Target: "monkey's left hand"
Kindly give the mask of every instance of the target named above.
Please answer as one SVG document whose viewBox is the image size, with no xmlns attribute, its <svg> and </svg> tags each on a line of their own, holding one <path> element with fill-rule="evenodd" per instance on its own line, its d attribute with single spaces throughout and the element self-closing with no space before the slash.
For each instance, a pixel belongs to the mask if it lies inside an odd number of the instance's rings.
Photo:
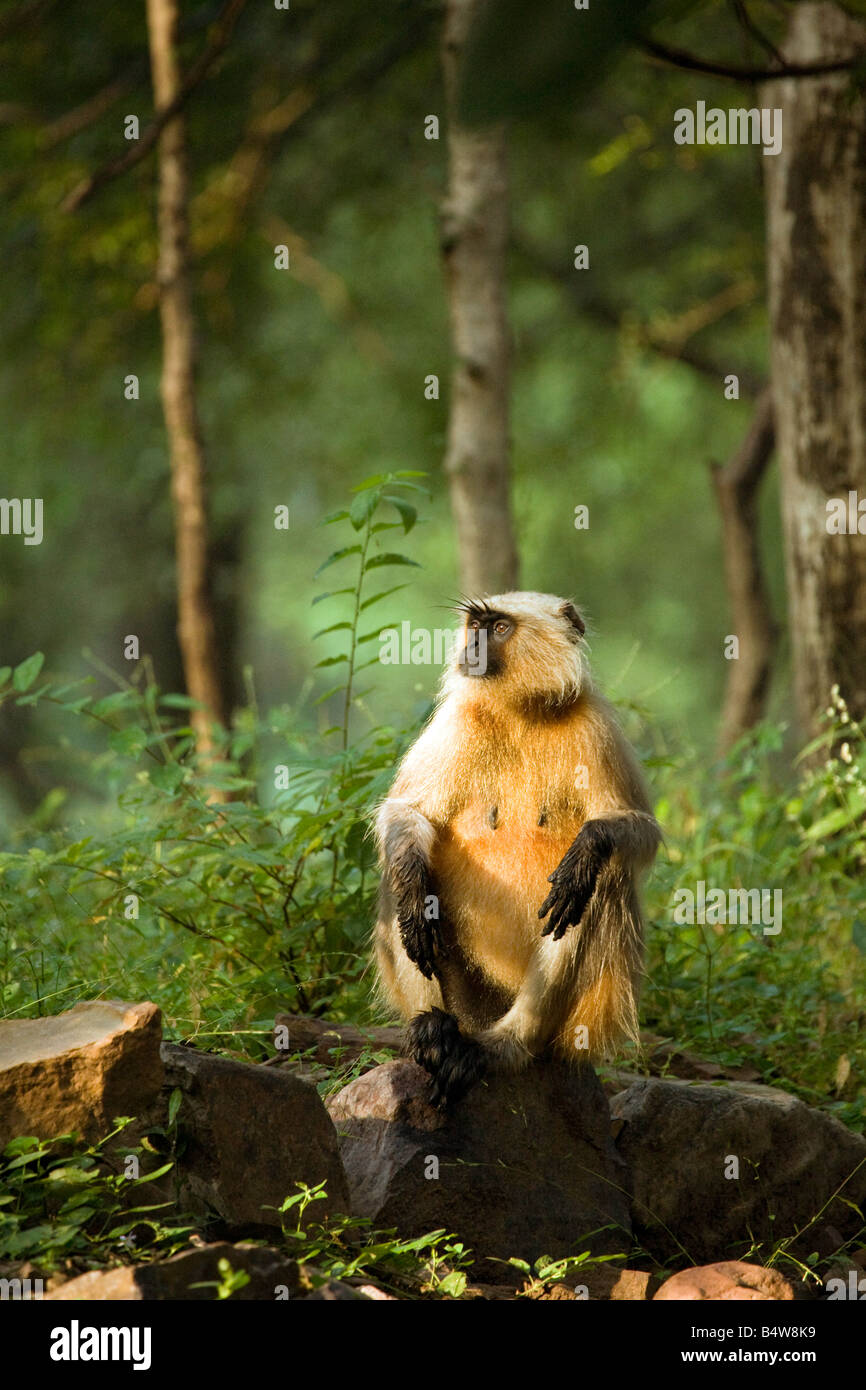
<svg viewBox="0 0 866 1390">
<path fill-rule="evenodd" d="M 551 914 L 542 931 L 542 935 L 553 935 L 554 940 L 560 940 L 570 926 L 579 924 L 595 889 L 598 875 L 614 850 L 613 836 L 603 821 L 587 821 L 553 873 L 548 880 L 553 886 L 538 912 L 539 919 Z"/>
</svg>

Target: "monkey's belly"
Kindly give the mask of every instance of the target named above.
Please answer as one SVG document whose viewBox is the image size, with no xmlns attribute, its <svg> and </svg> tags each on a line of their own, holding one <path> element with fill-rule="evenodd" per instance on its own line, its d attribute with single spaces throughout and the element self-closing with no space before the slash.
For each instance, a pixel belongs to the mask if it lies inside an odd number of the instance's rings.
<svg viewBox="0 0 866 1390">
<path fill-rule="evenodd" d="M 543 927 L 537 913 L 550 888 L 548 879 L 579 831 L 579 825 L 552 828 L 503 821 L 494 829 L 474 814 L 464 812 L 439 834 L 432 856 L 433 880 L 440 895 L 445 943 L 452 936 L 465 956 L 502 987 L 513 992 L 519 988 Z"/>
</svg>

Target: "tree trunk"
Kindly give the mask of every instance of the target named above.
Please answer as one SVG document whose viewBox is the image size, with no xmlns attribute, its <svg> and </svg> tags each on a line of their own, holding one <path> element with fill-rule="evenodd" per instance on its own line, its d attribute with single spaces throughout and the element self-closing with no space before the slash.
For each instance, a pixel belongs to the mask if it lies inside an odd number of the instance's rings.
<svg viewBox="0 0 866 1390">
<path fill-rule="evenodd" d="M 772 453 L 774 441 L 774 411 L 771 391 L 766 388 L 759 399 L 750 429 L 739 450 L 724 468 L 713 464 L 712 477 L 721 515 L 725 580 L 731 607 L 732 630 L 739 642 L 738 658 L 729 662 L 727 685 L 718 740 L 718 753 L 723 754 L 763 716 L 777 629 L 771 615 L 761 564 L 757 530 L 757 501 L 760 484 Z"/>
<path fill-rule="evenodd" d="M 195 392 L 196 344 L 191 288 L 188 217 L 188 184 L 185 119 L 180 113 L 166 123 L 158 142 L 158 212 L 160 309 L 163 341 L 162 401 L 169 446 L 175 524 L 179 643 L 188 695 L 204 707 L 191 712 L 198 751 L 206 756 L 213 748 L 212 724 L 226 719 L 210 587 L 209 538 L 205 458 Z M 147 20 L 156 111 L 170 104 L 182 86 L 176 52 L 178 0 L 147 0 Z"/>
<path fill-rule="evenodd" d="M 508 233 L 508 181 L 505 131 L 502 127 L 480 131 L 463 129 L 456 121 L 456 91 L 458 67 L 470 22 L 479 7 L 478 0 L 446 0 L 443 58 L 448 124 L 449 188 L 442 209 L 441 244 L 446 274 L 455 365 L 452 380 L 445 465 L 456 528 L 461 585 L 466 595 L 500 592 L 516 587 L 518 564 L 510 501 L 509 454 L 509 338 L 505 276 Z"/>
<path fill-rule="evenodd" d="M 760 105 L 783 109 L 782 153 L 764 158 L 767 189 L 772 370 L 785 542 L 788 602 L 797 714 L 803 734 L 820 731 L 820 709 L 827 705 L 832 684 L 838 683 L 854 718 L 866 715 L 866 534 L 828 534 L 827 499 L 866 498 L 866 101 L 852 90 L 847 73 L 815 78 L 776 80 L 763 85 Z M 782 54 L 790 62 L 841 60 L 866 51 L 866 28 L 832 4 L 797 4 Z"/>
</svg>

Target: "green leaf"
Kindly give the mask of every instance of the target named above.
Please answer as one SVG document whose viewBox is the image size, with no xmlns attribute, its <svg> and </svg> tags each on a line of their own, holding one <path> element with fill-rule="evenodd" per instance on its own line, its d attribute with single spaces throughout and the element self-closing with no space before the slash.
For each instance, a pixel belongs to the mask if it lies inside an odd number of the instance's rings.
<svg viewBox="0 0 866 1390">
<path fill-rule="evenodd" d="M 370 491 L 357 495 L 352 502 L 349 512 L 349 518 L 353 528 L 357 531 L 361 530 L 378 505 L 379 498 L 376 492 Z"/>
<path fill-rule="evenodd" d="M 328 556 L 326 560 L 321 564 L 315 572 L 314 577 L 315 578 L 330 566 L 347 557 L 354 554 L 362 554 L 362 548 L 360 544 L 342 548 Z"/>
<path fill-rule="evenodd" d="M 181 1106 L 183 1097 L 182 1092 L 179 1088 L 174 1088 L 170 1096 L 168 1107 L 168 1126 L 170 1127 L 174 1124 Z"/>
<path fill-rule="evenodd" d="M 37 652 L 17 666 L 14 670 L 12 680 L 13 687 L 16 691 L 23 692 L 29 689 L 41 671 L 45 659 L 43 652 Z"/>
<path fill-rule="evenodd" d="M 103 718 L 111 714 L 138 704 L 140 698 L 134 691 L 118 691 L 112 693 L 96 702 L 91 707 L 91 714 Z"/>
<path fill-rule="evenodd" d="M 339 693 L 345 692 L 345 685 L 335 685 L 327 690 L 314 701 L 314 706 L 321 704 Z"/>
<path fill-rule="evenodd" d="M 364 600 L 360 605 L 359 612 L 363 612 L 372 605 L 393 594 L 410 586 L 406 584 L 400 584 L 373 595 Z"/>
<path fill-rule="evenodd" d="M 852 926 L 852 940 L 859 953 L 866 956 L 866 921 L 857 919 Z"/>
<path fill-rule="evenodd" d="M 367 561 L 366 566 L 367 570 L 392 565 L 396 566 L 398 565 L 416 567 L 421 567 L 417 562 L 401 554 L 395 553 L 386 553 L 384 554 L 375 556 Z"/>
<path fill-rule="evenodd" d="M 354 595 L 355 591 L 354 586 L 350 586 L 334 591 L 330 591 L 318 594 L 312 600 L 312 606 L 325 600 L 335 597 L 347 595 Z"/>
<path fill-rule="evenodd" d="M 408 533 L 413 527 L 417 520 L 417 509 L 404 499 L 389 495 L 385 495 L 382 500 L 389 502 L 393 505 L 400 515 L 403 525 L 404 533 Z"/>
</svg>

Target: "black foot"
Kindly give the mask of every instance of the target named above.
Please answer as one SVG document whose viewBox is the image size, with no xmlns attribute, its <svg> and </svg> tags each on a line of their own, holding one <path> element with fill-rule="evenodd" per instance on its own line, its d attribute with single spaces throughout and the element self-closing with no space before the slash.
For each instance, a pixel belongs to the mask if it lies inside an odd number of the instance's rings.
<svg viewBox="0 0 866 1390">
<path fill-rule="evenodd" d="M 414 1061 L 430 1073 L 432 1080 L 430 1096 L 431 1104 L 443 1110 L 461 1098 L 481 1079 L 486 1069 L 486 1060 L 481 1045 L 461 1033 L 456 1017 L 434 1007 L 430 1012 L 416 1015 L 407 1026 L 404 1052 Z"/>
<path fill-rule="evenodd" d="M 542 935 L 553 935 L 554 940 L 559 940 L 570 926 L 579 924 L 595 889 L 599 873 L 613 852 L 613 837 L 603 821 L 587 821 L 548 881 L 553 885 L 538 913 L 540 919 L 549 913 L 549 919 L 542 930 Z"/>
</svg>

